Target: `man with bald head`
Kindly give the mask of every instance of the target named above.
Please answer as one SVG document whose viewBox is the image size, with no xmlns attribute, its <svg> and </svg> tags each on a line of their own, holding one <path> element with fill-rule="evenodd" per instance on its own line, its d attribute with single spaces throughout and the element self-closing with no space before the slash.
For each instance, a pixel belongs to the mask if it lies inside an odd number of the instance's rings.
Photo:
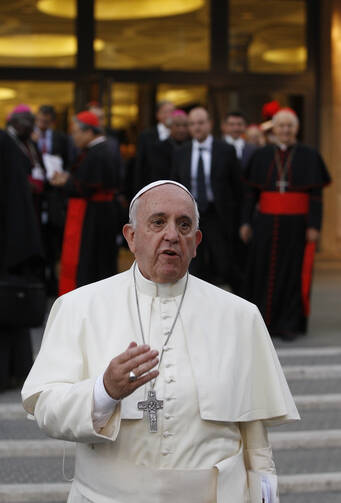
<svg viewBox="0 0 341 503">
<path fill-rule="evenodd" d="M 298 414 L 270 339 L 257 309 L 246 301 L 188 274 L 188 267 L 202 239 L 197 208 L 193 197 L 184 186 L 168 179 L 149 184 L 135 196 L 130 207 L 130 220 L 122 230 L 136 261 L 130 270 L 71 292 L 58 299 L 51 311 L 40 352 L 22 391 L 25 408 L 48 435 L 77 443 L 75 473 L 68 503 L 247 503 L 277 503 L 277 480 L 265 425 L 297 419 Z"/>
<path fill-rule="evenodd" d="M 191 272 L 201 278 L 216 284 L 230 284 L 233 290 L 238 290 L 240 275 L 235 261 L 233 245 L 234 239 L 234 229 L 239 218 L 239 207 L 241 196 L 241 173 L 235 150 L 232 146 L 221 140 L 214 139 L 212 135 L 212 124 L 207 110 L 202 107 L 196 107 L 190 111 L 188 119 L 189 129 L 192 141 L 186 144 L 174 153 L 172 177 L 186 186 L 193 194 L 198 204 L 203 234 L 203 241 L 196 258 L 191 265 Z"/>
<path fill-rule="evenodd" d="M 240 235 L 244 242 L 250 242 L 250 252 L 243 293 L 244 297 L 257 305 L 263 316 L 271 335 L 289 341 L 306 332 L 309 309 L 309 300 L 313 265 L 314 251 L 319 238 L 322 216 L 322 188 L 330 182 L 329 174 L 319 153 L 313 148 L 297 143 L 297 134 L 299 127 L 299 119 L 292 109 L 282 109 L 273 116 L 273 131 L 277 144 L 263 147 L 255 153 L 248 166 L 245 175 L 247 186 L 243 215 L 243 224 L 240 229 Z M 258 203 L 259 211 L 252 230 L 251 226 L 255 208 Z"/>
</svg>

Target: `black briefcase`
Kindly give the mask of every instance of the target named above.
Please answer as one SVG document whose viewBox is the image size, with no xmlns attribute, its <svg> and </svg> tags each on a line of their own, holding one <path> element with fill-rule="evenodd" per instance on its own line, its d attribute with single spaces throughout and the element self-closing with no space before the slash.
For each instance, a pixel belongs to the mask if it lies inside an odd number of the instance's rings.
<svg viewBox="0 0 341 503">
<path fill-rule="evenodd" d="M 30 328 L 37 327 L 43 324 L 46 310 L 46 304 L 47 298 L 44 284 L 40 281 L 32 278 L 10 275 L 0 276 L 0 326 Z"/>
</svg>

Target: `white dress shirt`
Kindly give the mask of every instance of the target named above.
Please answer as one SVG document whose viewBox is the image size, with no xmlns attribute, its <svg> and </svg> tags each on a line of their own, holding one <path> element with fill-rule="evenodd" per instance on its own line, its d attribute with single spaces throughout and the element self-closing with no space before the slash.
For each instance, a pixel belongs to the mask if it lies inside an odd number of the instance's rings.
<svg viewBox="0 0 341 503">
<path fill-rule="evenodd" d="M 228 144 L 233 145 L 236 151 L 237 158 L 240 160 L 242 159 L 243 152 L 245 145 L 245 141 L 243 138 L 239 138 L 235 139 L 231 136 L 230 135 L 226 135 L 225 138 L 225 140 Z"/>
<path fill-rule="evenodd" d="M 160 142 L 161 141 L 165 140 L 169 137 L 170 133 L 170 130 L 162 123 L 158 123 L 157 126 L 158 134 Z"/>
<path fill-rule="evenodd" d="M 191 170 L 191 192 L 197 200 L 198 195 L 197 186 L 197 179 L 198 163 L 199 159 L 200 149 L 202 149 L 201 154 L 203 159 L 205 180 L 207 199 L 211 203 L 214 199 L 213 193 L 211 185 L 211 172 L 212 150 L 213 137 L 210 135 L 202 142 L 200 142 L 195 139 L 192 142 Z"/>
</svg>

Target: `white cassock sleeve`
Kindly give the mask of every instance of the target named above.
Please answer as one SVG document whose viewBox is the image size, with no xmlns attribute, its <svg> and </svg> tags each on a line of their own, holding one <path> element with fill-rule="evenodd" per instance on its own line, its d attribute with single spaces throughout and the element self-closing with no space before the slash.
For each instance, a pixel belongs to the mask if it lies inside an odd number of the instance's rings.
<svg viewBox="0 0 341 503">
<path fill-rule="evenodd" d="M 108 394 L 104 386 L 103 377 L 104 374 L 101 374 L 96 380 L 95 384 L 94 389 L 93 397 L 94 403 L 92 414 L 93 424 L 96 431 L 99 432 L 107 423 L 111 417 L 114 412 L 117 405 L 119 401 L 112 398 Z"/>
<path fill-rule="evenodd" d="M 261 503 L 263 499 L 265 503 L 279 503 L 278 486 L 278 482 L 270 444 L 268 440 L 267 430 L 262 421 L 252 421 L 250 422 L 240 423 L 240 429 L 243 440 L 244 448 L 244 457 L 248 478 L 249 489 L 250 491 L 251 503 Z"/>
<path fill-rule="evenodd" d="M 93 395 L 97 376 L 89 378 L 87 367 L 87 349 L 84 343 L 84 337 L 81 320 L 77 320 L 77 312 L 69 298 L 66 303 L 62 297 L 55 302 L 49 317 L 40 351 L 22 390 L 23 403 L 26 411 L 34 416 L 40 428 L 50 437 L 71 441 L 90 443 L 110 442 L 116 439 L 120 428 L 121 414 L 121 403 L 117 405 L 103 427 L 96 431 L 93 414 L 94 406 L 94 399 Z"/>
</svg>

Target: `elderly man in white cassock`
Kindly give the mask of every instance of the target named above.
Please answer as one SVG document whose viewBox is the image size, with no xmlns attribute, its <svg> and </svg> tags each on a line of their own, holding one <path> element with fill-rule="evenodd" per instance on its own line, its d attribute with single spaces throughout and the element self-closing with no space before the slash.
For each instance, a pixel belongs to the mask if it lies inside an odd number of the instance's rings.
<svg viewBox="0 0 341 503">
<path fill-rule="evenodd" d="M 186 188 L 175 182 L 165 180 L 152 183 L 140 191 L 131 202 L 129 223 L 122 229 L 136 260 L 130 270 L 96 283 L 85 286 L 60 297 L 52 308 L 41 349 L 22 391 L 25 410 L 34 415 L 39 427 L 51 437 L 77 442 L 75 473 L 68 502 L 121 503 L 278 503 L 277 478 L 265 426 L 300 419 L 270 338 L 257 308 L 246 301 L 188 274 L 188 267 L 201 240 L 195 201 Z"/>
</svg>

